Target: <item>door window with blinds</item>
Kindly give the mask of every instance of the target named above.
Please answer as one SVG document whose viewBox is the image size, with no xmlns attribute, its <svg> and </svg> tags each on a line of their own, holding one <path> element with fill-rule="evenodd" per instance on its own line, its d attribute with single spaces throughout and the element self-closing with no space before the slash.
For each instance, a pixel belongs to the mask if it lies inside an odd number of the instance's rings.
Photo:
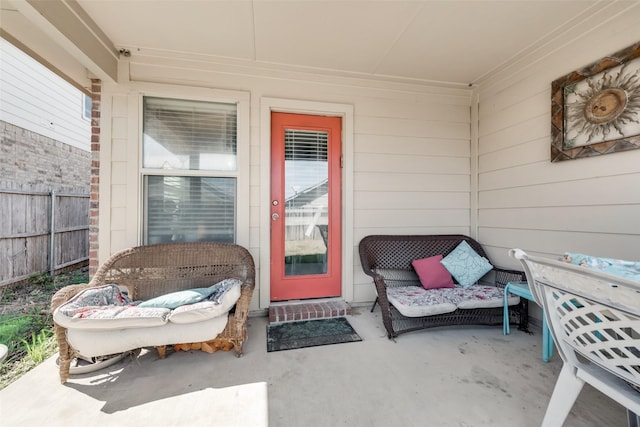
<svg viewBox="0 0 640 427">
<path fill-rule="evenodd" d="M 142 158 L 144 193 L 144 240 L 146 244 L 173 242 L 213 241 L 235 242 L 237 221 L 237 106 L 232 104 L 150 97 L 143 97 L 143 149 Z"/>
<path fill-rule="evenodd" d="M 284 187 L 285 195 L 285 275 L 290 276 L 309 274 L 323 274 L 327 272 L 328 222 L 328 132 L 320 131 L 285 129 L 284 136 L 285 183 Z"/>
</svg>

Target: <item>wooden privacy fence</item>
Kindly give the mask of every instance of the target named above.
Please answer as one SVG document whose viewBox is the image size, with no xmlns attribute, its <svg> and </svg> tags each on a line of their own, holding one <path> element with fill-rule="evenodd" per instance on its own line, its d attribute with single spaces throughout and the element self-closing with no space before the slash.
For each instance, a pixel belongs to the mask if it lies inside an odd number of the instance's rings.
<svg viewBox="0 0 640 427">
<path fill-rule="evenodd" d="M 33 273 L 49 272 L 53 278 L 56 270 L 89 260 L 89 194 L 49 191 L 36 191 L 17 189 L 0 189 L 0 287 L 26 279 Z"/>
</svg>

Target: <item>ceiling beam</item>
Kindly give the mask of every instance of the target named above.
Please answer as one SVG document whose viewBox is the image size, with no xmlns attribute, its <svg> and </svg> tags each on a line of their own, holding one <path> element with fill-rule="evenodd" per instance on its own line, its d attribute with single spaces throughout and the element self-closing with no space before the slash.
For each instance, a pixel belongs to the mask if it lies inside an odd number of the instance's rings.
<svg viewBox="0 0 640 427">
<path fill-rule="evenodd" d="M 60 46 L 81 64 L 85 66 L 92 75 L 103 80 L 117 81 L 117 74 L 119 53 L 108 38 L 84 11 L 75 0 L 9 0 L 12 6 L 23 16 Z"/>
</svg>

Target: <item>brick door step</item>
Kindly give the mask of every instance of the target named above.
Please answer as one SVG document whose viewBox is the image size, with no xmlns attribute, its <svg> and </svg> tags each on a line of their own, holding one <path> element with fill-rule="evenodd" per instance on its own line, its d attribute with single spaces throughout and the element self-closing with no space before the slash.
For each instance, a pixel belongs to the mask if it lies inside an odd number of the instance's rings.
<svg viewBox="0 0 640 427">
<path fill-rule="evenodd" d="M 314 300 L 279 303 L 272 303 L 269 309 L 269 323 L 280 323 L 304 320 L 308 320 L 339 317 L 343 317 L 352 314 L 352 309 L 345 301 L 337 299 L 333 300 Z"/>
</svg>

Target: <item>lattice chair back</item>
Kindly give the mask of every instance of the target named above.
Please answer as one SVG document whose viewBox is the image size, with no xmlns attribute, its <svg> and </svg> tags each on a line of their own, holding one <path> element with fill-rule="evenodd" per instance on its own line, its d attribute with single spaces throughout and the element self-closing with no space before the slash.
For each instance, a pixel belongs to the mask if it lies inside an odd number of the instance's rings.
<svg viewBox="0 0 640 427">
<path fill-rule="evenodd" d="M 510 250 L 510 255 L 522 262 L 535 301 L 544 308 L 548 324 L 564 364 L 542 425 L 562 425 L 585 381 L 590 384 L 636 414 L 640 414 L 640 283 L 592 269 L 548 259 L 530 256 L 520 249 Z"/>
</svg>

